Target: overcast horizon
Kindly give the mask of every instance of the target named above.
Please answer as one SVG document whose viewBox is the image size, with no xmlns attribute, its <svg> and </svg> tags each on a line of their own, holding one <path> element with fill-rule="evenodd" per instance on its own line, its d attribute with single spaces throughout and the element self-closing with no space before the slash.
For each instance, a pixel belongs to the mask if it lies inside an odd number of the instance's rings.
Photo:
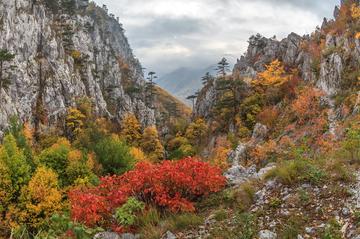
<svg viewBox="0 0 360 239">
<path fill-rule="evenodd" d="M 276 35 L 278 39 L 282 39 L 292 32 L 302 35 L 311 33 L 317 26 L 321 25 L 323 17 L 332 18 L 333 9 L 340 0 L 306 0 L 300 1 L 288 0 L 164 0 L 94 0 L 99 5 L 106 4 L 110 12 L 119 17 L 135 55 L 145 68 L 156 71 L 160 76 L 182 67 L 205 68 L 217 62 L 221 57 L 226 56 L 232 64 L 247 50 L 247 41 L 251 35 L 259 33 L 269 38 Z"/>
</svg>

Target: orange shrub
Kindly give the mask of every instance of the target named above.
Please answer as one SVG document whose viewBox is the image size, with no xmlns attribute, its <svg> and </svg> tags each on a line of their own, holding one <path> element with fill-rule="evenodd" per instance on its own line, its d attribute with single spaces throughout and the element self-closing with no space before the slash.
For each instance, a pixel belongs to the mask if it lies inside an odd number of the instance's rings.
<svg viewBox="0 0 360 239">
<path fill-rule="evenodd" d="M 300 91 L 298 96 L 297 99 L 293 102 L 292 107 L 294 113 L 298 120 L 299 125 L 300 124 L 304 124 L 310 119 L 314 118 L 320 114 L 321 114 L 320 97 L 324 95 L 323 94 L 320 90 L 310 87 L 305 87 L 304 89 Z"/>
<path fill-rule="evenodd" d="M 277 149 L 277 145 L 275 141 L 271 140 L 262 145 L 258 145 L 252 150 L 250 154 L 253 161 L 258 165 L 263 165 L 267 163 L 268 159 L 272 159 L 270 158 L 275 154 Z"/>
<path fill-rule="evenodd" d="M 229 168 L 228 155 L 231 150 L 231 144 L 225 137 L 221 137 L 217 139 L 216 144 L 216 145 L 212 151 L 210 158 L 211 163 L 216 166 L 217 166 L 223 170 L 224 171 Z"/>
<path fill-rule="evenodd" d="M 258 114 L 257 118 L 259 122 L 265 125 L 270 128 L 272 128 L 275 124 L 279 116 L 279 111 L 276 107 L 272 106 L 268 107 L 266 107 L 263 111 Z"/>
</svg>

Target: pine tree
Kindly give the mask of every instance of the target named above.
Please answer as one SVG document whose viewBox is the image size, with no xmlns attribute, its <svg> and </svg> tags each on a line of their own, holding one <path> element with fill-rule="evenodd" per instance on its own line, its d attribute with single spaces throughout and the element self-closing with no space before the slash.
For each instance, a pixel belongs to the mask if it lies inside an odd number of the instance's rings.
<svg viewBox="0 0 360 239">
<path fill-rule="evenodd" d="M 214 80 L 214 77 L 208 72 L 202 77 L 201 81 L 202 80 L 203 85 L 207 85 L 208 84 Z"/>
<path fill-rule="evenodd" d="M 7 73 L 13 69 L 14 69 L 14 66 L 10 65 L 10 63 L 15 57 L 15 55 L 11 53 L 6 49 L 0 49 L 0 95 L 2 89 L 7 89 L 10 84 L 10 82 Z"/>
<path fill-rule="evenodd" d="M 195 98 L 196 100 L 198 96 L 195 94 L 188 96 L 186 99 L 192 102 L 192 107 L 194 110 L 195 106 Z"/>
<path fill-rule="evenodd" d="M 215 114 L 220 118 L 223 123 L 231 122 L 234 127 L 236 123 L 236 117 L 240 110 L 239 108 L 241 100 L 246 97 L 246 89 L 247 87 L 245 82 L 241 78 L 237 77 L 233 78 L 234 77 L 229 77 L 224 79 L 220 78 L 216 81 L 216 85 L 217 99 L 215 107 Z M 221 126 L 227 126 L 226 124 Z"/>
<path fill-rule="evenodd" d="M 219 62 L 218 63 L 217 70 L 216 68 L 219 78 L 220 76 L 223 80 L 225 79 L 227 74 L 229 70 L 229 65 L 230 65 L 227 60 L 226 58 L 221 58 L 223 59 Z"/>
<path fill-rule="evenodd" d="M 155 72 L 152 71 L 148 73 L 148 76 L 146 84 L 146 91 L 147 95 L 146 98 L 148 105 L 152 108 L 154 108 L 154 101 L 155 89 L 156 83 L 153 81 L 158 78 Z"/>
</svg>

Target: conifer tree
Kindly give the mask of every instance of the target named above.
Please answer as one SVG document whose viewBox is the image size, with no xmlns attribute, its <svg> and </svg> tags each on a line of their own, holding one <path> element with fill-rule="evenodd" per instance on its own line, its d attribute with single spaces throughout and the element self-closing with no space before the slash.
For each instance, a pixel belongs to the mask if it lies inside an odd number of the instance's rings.
<svg viewBox="0 0 360 239">
<path fill-rule="evenodd" d="M 218 76 L 222 78 L 224 81 L 229 70 L 229 65 L 230 65 L 225 57 L 219 62 L 218 61 L 218 65 L 216 71 L 217 69 Z"/>
<path fill-rule="evenodd" d="M 198 94 L 195 94 L 188 96 L 186 99 L 192 102 L 192 107 L 194 110 L 195 104 L 195 98 L 196 100 L 198 96 L 196 95 Z"/>
<path fill-rule="evenodd" d="M 215 115 L 219 116 L 221 120 L 224 123 L 232 122 L 233 126 L 236 124 L 236 117 L 240 110 L 239 107 L 242 99 L 246 98 L 246 89 L 247 87 L 245 82 L 240 77 L 236 77 L 219 78 L 216 82 L 217 101 L 214 110 Z M 227 126 L 226 124 L 222 126 Z"/>
<path fill-rule="evenodd" d="M 208 84 L 214 80 L 214 77 L 208 72 L 202 77 L 201 81 L 202 80 L 203 85 L 207 85 Z"/>
<path fill-rule="evenodd" d="M 148 73 L 148 76 L 146 84 L 146 94 L 147 92 L 146 99 L 148 104 L 152 109 L 154 106 L 154 101 L 155 89 L 156 83 L 153 81 L 158 78 L 155 72 L 152 71 Z"/>
</svg>

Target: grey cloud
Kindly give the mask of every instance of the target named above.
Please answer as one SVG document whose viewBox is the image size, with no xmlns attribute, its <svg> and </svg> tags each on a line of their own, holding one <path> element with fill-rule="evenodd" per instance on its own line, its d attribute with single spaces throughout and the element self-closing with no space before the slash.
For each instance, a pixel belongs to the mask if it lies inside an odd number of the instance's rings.
<svg viewBox="0 0 360 239">
<path fill-rule="evenodd" d="M 316 26 L 321 24 L 322 16 L 331 17 L 334 6 L 341 0 L 94 0 L 99 4 L 107 4 L 111 12 L 120 17 L 135 53 L 140 59 L 144 66 L 163 74 L 183 66 L 188 66 L 204 68 L 217 61 L 221 56 L 230 54 L 230 61 L 235 61 L 246 49 L 248 37 L 258 32 L 269 37 L 276 35 L 280 38 L 293 31 L 302 34 L 309 33 L 314 30 Z M 194 12 L 190 6 L 198 6 L 198 10 Z M 180 6 L 180 9 L 172 6 Z"/>
<path fill-rule="evenodd" d="M 184 36 L 188 36 L 195 33 L 200 34 L 205 31 L 208 27 L 205 22 L 199 19 L 186 17 L 178 18 L 170 18 L 166 17 L 160 18 L 160 17 L 152 20 L 148 23 L 142 26 L 137 26 L 132 28 L 127 31 L 130 38 L 134 39 L 134 44 L 138 46 L 149 46 L 159 41 L 166 40 L 176 41 L 176 38 L 180 38 Z"/>
</svg>

